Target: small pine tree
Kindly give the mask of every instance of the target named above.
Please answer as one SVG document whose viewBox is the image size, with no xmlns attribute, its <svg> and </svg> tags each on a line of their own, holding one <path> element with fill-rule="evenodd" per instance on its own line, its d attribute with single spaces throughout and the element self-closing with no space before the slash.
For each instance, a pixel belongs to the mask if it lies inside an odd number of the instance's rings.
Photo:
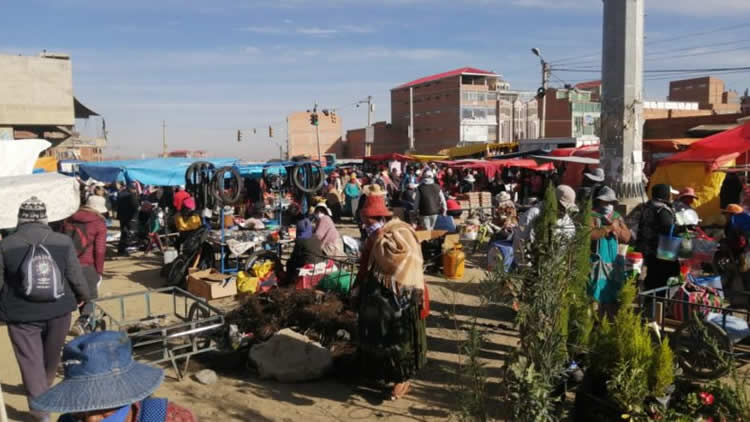
<svg viewBox="0 0 750 422">
<path fill-rule="evenodd" d="M 652 362 L 649 375 L 649 384 L 652 395 L 656 397 L 660 397 L 664 396 L 668 387 L 673 384 L 674 378 L 673 353 L 669 345 L 668 339 L 664 338 L 661 342 Z"/>
<path fill-rule="evenodd" d="M 553 231 L 558 219 L 558 204 L 554 185 L 549 183 L 545 192 L 542 208 L 534 226 L 534 233 L 535 239 L 533 244 L 535 249 L 546 247 L 550 245 L 553 239 Z"/>
<path fill-rule="evenodd" d="M 590 335 L 594 325 L 594 317 L 591 307 L 592 301 L 587 292 L 591 268 L 591 212 L 592 204 L 589 199 L 584 205 L 582 211 L 578 216 L 578 226 L 575 239 L 575 246 L 574 267 L 567 294 L 570 303 L 569 310 L 570 316 L 568 344 L 571 355 L 575 355 L 586 352 L 590 346 Z"/>
</svg>

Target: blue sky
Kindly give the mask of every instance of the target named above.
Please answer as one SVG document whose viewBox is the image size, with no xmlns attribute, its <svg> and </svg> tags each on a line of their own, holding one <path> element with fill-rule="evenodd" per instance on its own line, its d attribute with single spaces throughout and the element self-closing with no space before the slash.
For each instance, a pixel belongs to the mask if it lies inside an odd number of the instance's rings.
<svg viewBox="0 0 750 422">
<path fill-rule="evenodd" d="M 389 88 L 426 75 L 468 65 L 497 71 L 516 89 L 535 90 L 539 85 L 539 62 L 529 49 L 538 46 L 550 63 L 573 56 L 565 65 L 599 67 L 597 54 L 601 48 L 601 0 L 254 0 L 127 0 L 2 0 L 0 53 L 36 54 L 43 49 L 72 54 L 75 94 L 82 102 L 106 117 L 110 138 L 109 154 L 127 156 L 150 155 L 161 150 L 161 122 L 166 119 L 169 149 L 204 149 L 217 156 L 231 155 L 249 159 L 266 159 L 277 153 L 277 147 L 264 135 L 273 124 L 276 142 L 283 139 L 285 115 L 310 108 L 315 100 L 326 108 L 337 108 L 346 129 L 365 125 L 366 111 L 351 105 L 369 95 L 374 96 L 377 120 L 390 120 Z M 750 34 L 741 25 L 750 17 L 750 0 L 646 0 L 646 69 L 740 66 L 750 65 Z M 646 80 L 646 94 L 648 99 L 662 99 L 666 96 L 667 80 Z M 750 73 L 723 75 L 728 87 L 741 91 L 750 86 Z M 596 74 L 556 72 L 553 84 L 599 78 Z M 258 128 L 258 136 L 244 130 L 242 143 L 236 144 L 236 130 Z"/>
</svg>

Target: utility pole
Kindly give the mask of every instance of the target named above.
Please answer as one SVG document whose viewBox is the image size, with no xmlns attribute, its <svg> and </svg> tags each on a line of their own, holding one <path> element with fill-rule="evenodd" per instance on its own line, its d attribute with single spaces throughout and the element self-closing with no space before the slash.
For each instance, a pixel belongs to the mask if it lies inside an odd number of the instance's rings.
<svg viewBox="0 0 750 422">
<path fill-rule="evenodd" d="M 644 0 L 603 0 L 602 96 L 600 161 L 608 183 L 629 208 L 639 202 L 644 193 L 642 175 L 643 168 L 642 149 L 643 105 L 643 60 Z"/>
<path fill-rule="evenodd" d="M 356 105 L 358 108 L 360 104 L 367 104 L 367 128 L 371 127 L 373 122 L 374 105 L 372 102 L 372 96 L 368 96 L 366 100 L 360 100 Z M 374 129 L 366 129 L 365 150 L 365 156 L 371 155 L 372 147 L 372 142 L 375 141 L 371 139 L 367 139 L 367 130 L 373 131 L 373 137 L 374 135 Z"/>
<path fill-rule="evenodd" d="M 410 122 L 408 130 L 409 144 L 409 151 L 413 151 L 415 149 L 414 128 L 414 119 L 413 102 L 414 104 L 413 97 L 413 87 L 410 87 L 409 94 Z"/>
<path fill-rule="evenodd" d="M 545 138 L 546 130 L 546 96 L 548 85 L 550 72 L 550 68 L 548 63 L 544 59 L 541 53 L 541 50 L 537 48 L 532 48 L 532 53 L 539 57 L 541 65 L 542 71 L 542 85 L 541 92 L 537 93 L 542 95 L 542 99 L 541 109 L 540 116 L 540 138 Z"/>
<path fill-rule="evenodd" d="M 166 124 L 165 120 L 163 120 L 162 125 L 162 153 L 162 157 L 167 157 L 167 153 L 166 132 Z"/>
<path fill-rule="evenodd" d="M 316 124 L 315 123 L 316 133 L 317 152 L 318 154 L 318 161 L 323 165 L 322 157 L 321 153 L 320 144 L 320 138 L 319 121 L 317 113 L 317 106 L 318 106 L 317 102 L 315 102 L 313 110 L 313 115 L 315 116 L 315 120 Z"/>
</svg>

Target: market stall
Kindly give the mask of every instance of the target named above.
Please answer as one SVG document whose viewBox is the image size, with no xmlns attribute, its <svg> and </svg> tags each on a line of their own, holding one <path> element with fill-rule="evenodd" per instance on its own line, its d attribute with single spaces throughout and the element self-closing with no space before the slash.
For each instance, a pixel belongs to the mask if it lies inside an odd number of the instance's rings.
<svg viewBox="0 0 750 422">
<path fill-rule="evenodd" d="M 678 190 L 690 187 L 694 189 L 697 197 L 693 205 L 706 225 L 721 220 L 721 215 L 719 195 L 726 173 L 720 171 L 720 167 L 746 163 L 746 155 L 750 152 L 750 123 L 731 130 L 714 135 L 694 143 L 685 151 L 658 162 L 650 181 L 651 186 L 662 183 L 666 183 Z"/>
</svg>

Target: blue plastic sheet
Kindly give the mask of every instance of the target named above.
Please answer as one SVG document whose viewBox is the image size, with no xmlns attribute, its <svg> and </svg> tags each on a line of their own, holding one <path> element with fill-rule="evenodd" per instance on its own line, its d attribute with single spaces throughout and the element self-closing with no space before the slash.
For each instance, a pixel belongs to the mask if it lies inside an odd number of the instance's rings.
<svg viewBox="0 0 750 422">
<path fill-rule="evenodd" d="M 137 181 L 144 185 L 167 186 L 177 186 L 185 183 L 185 172 L 192 163 L 198 161 L 207 161 L 213 163 L 216 167 L 236 165 L 237 159 L 198 159 L 176 158 L 155 158 L 153 159 L 110 161 L 83 163 L 79 164 L 79 171 L 84 179 L 91 178 L 108 183 L 125 180 L 130 181 Z"/>
</svg>

